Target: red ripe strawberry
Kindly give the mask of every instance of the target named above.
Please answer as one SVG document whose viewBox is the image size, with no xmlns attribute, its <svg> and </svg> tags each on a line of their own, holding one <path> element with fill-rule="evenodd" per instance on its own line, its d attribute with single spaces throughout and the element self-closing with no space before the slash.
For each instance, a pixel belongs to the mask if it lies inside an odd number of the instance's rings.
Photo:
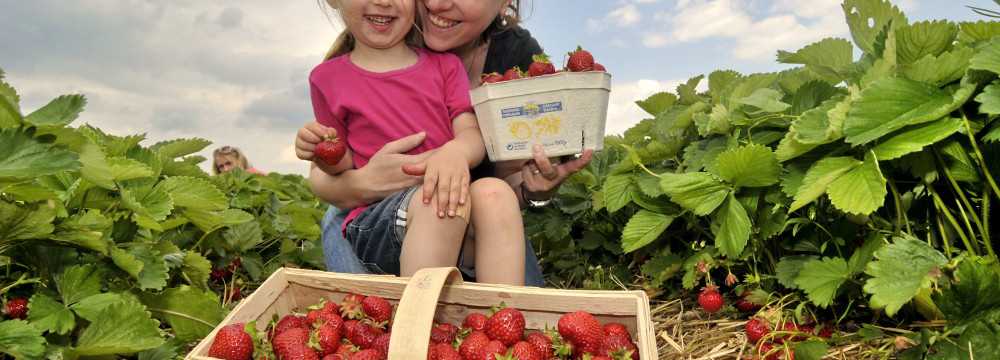
<svg viewBox="0 0 1000 360">
<path fill-rule="evenodd" d="M 295 328 L 307 328 L 310 326 L 306 323 L 306 319 L 304 317 L 292 314 L 283 316 L 271 330 L 269 334 L 269 338 L 273 340 L 276 336 L 290 329 Z"/>
<path fill-rule="evenodd" d="M 834 325 L 827 323 L 822 326 L 819 331 L 817 335 L 820 337 L 825 338 L 831 338 L 835 331 L 835 329 Z"/>
<path fill-rule="evenodd" d="M 340 313 L 340 309 L 339 305 L 332 301 L 328 301 L 324 300 L 323 305 L 321 311 L 329 313 L 331 313 L 339 315 Z"/>
<path fill-rule="evenodd" d="M 372 342 L 371 349 L 375 349 L 384 354 L 388 354 L 389 350 L 389 346 L 391 335 L 391 333 L 383 333 L 376 337 L 374 341 Z"/>
<path fill-rule="evenodd" d="M 326 358 L 332 355 L 328 355 L 322 360 L 349 360 L 352 354 L 358 350 L 356 346 L 348 343 L 341 343 L 337 350 L 333 355 L 336 358 L 330 359 Z"/>
<path fill-rule="evenodd" d="M 593 71 L 595 62 L 592 54 L 578 46 L 577 50 L 569 53 L 569 57 L 566 68 L 570 71 L 574 72 Z"/>
<path fill-rule="evenodd" d="M 612 360 L 612 359 L 606 356 L 598 355 L 596 356 L 592 356 L 591 355 L 590 360 Z"/>
<path fill-rule="evenodd" d="M 582 355 L 584 353 L 589 352 L 593 354 L 599 353 L 604 335 L 600 322 L 589 313 L 581 311 L 565 314 L 558 319 L 558 331 L 560 335 L 572 345 L 574 354 Z"/>
<path fill-rule="evenodd" d="M 483 74 L 481 78 L 481 84 L 492 83 L 496 83 L 502 81 L 504 81 L 504 76 L 498 73 L 494 72 L 486 74 Z"/>
<path fill-rule="evenodd" d="M 510 346 L 522 339 L 525 327 L 525 319 L 522 313 L 516 309 L 512 308 L 503 308 L 490 317 L 486 323 L 485 333 L 492 339 L 500 341 L 506 346 Z"/>
<path fill-rule="evenodd" d="M 808 338 L 806 335 L 802 334 L 803 330 L 797 324 L 792 321 L 785 321 L 781 328 L 782 331 L 790 333 L 785 335 L 781 336 L 775 338 L 774 342 L 778 344 L 782 344 L 786 341 L 800 341 L 804 340 Z"/>
<path fill-rule="evenodd" d="M 229 360 L 248 360 L 252 358 L 254 347 L 254 342 L 250 335 L 246 332 L 244 323 L 235 323 L 222 327 L 217 333 L 209 350 L 209 356 L 220 359 Z"/>
<path fill-rule="evenodd" d="M 286 349 L 285 352 L 278 356 L 279 360 L 319 360 L 320 358 L 316 351 L 304 344 L 296 344 L 298 345 L 293 345 Z M 275 353 L 278 354 L 277 350 Z"/>
<path fill-rule="evenodd" d="M 224 267 L 218 267 L 213 269 L 210 273 L 211 280 L 215 282 L 223 282 L 227 278 L 232 275 L 231 271 Z"/>
<path fill-rule="evenodd" d="M 337 165 L 345 155 L 347 148 L 345 142 L 340 139 L 335 135 L 324 137 L 324 141 L 317 144 L 314 150 L 314 154 L 316 158 L 330 166 Z"/>
<path fill-rule="evenodd" d="M 532 77 L 545 75 L 550 74 L 554 74 L 556 71 L 554 65 L 550 61 L 548 56 L 544 54 L 538 54 L 533 56 L 533 62 L 529 65 L 528 72 L 528 76 Z"/>
<path fill-rule="evenodd" d="M 458 351 L 451 346 L 447 344 L 433 344 L 429 350 L 428 359 L 431 360 L 462 360 L 462 358 Z"/>
<path fill-rule="evenodd" d="M 748 321 L 745 325 L 745 330 L 749 340 L 753 343 L 757 343 L 770 332 L 769 326 L 765 320 L 758 318 L 753 318 Z"/>
<path fill-rule="evenodd" d="M 343 337 L 349 340 L 353 337 L 356 332 L 356 329 L 360 326 L 360 322 L 357 320 L 345 320 L 343 325 L 342 332 Z"/>
<path fill-rule="evenodd" d="M 629 332 L 626 326 L 620 323 L 614 322 L 610 322 L 612 323 L 607 323 L 603 325 L 603 331 L 605 335 L 620 334 L 624 335 L 630 340 L 632 340 L 631 334 Z"/>
<path fill-rule="evenodd" d="M 535 348 L 537 353 L 540 355 L 540 359 L 547 360 L 553 358 L 554 356 L 552 345 L 552 339 L 548 336 L 539 332 L 534 332 L 526 335 L 526 341 L 532 344 Z"/>
<path fill-rule="evenodd" d="M 595 63 L 593 69 L 593 71 L 597 71 L 606 72 L 606 68 L 601 64 L 597 63 Z"/>
<path fill-rule="evenodd" d="M 537 349 L 531 343 L 524 341 L 519 341 L 513 345 L 511 349 L 512 353 L 514 359 L 521 360 L 539 360 L 543 359 L 542 355 L 538 353 Z"/>
<path fill-rule="evenodd" d="M 748 290 L 742 293 L 740 299 L 736 301 L 734 305 L 738 309 L 743 312 L 753 312 L 759 310 L 762 306 L 754 303 L 750 301 L 748 297 L 752 293 Z"/>
<path fill-rule="evenodd" d="M 232 261 L 227 265 L 226 269 L 230 271 L 231 272 L 236 272 L 241 266 L 242 265 L 240 257 L 236 257 L 232 259 Z"/>
<path fill-rule="evenodd" d="M 235 302 L 240 300 L 243 298 L 242 291 L 241 287 L 237 285 L 233 285 L 228 290 L 226 302 Z"/>
<path fill-rule="evenodd" d="M 330 323 L 323 323 L 316 331 L 317 342 L 320 350 L 320 354 L 323 356 L 335 353 L 340 346 L 341 334 L 340 326 L 336 326 Z"/>
<path fill-rule="evenodd" d="M 720 310 L 723 306 L 724 302 L 722 297 L 715 286 L 711 284 L 709 284 L 702 290 L 698 297 L 698 302 L 704 310 L 709 313 L 714 313 Z"/>
<path fill-rule="evenodd" d="M 27 318 L 28 310 L 28 299 L 19 297 L 9 298 L 5 305 L 3 313 L 10 319 L 19 319 L 23 320 Z"/>
<path fill-rule="evenodd" d="M 354 319 L 361 320 L 364 316 L 364 312 L 362 308 L 362 302 L 364 299 L 364 295 L 352 294 L 348 294 L 343 300 L 340 307 L 343 318 L 348 319 Z"/>
<path fill-rule="evenodd" d="M 466 316 L 463 322 L 463 327 L 469 328 L 474 330 L 485 331 L 486 323 L 488 319 L 484 314 L 478 313 L 471 313 Z"/>
<path fill-rule="evenodd" d="M 369 349 L 377 337 L 383 333 L 381 329 L 362 323 L 355 326 L 354 334 L 348 339 L 355 345 L 356 345 L 362 349 Z"/>
<path fill-rule="evenodd" d="M 787 347 L 782 347 L 778 349 L 774 349 L 774 346 L 770 343 L 763 343 L 757 347 L 758 351 L 758 355 L 757 359 L 764 360 L 794 360 L 794 352 L 790 351 Z"/>
<path fill-rule="evenodd" d="M 462 342 L 459 348 L 459 352 L 464 359 L 472 359 L 477 358 L 477 356 L 486 346 L 490 341 L 484 332 L 475 330 L 467 336 Z"/>
<path fill-rule="evenodd" d="M 310 330 L 303 327 L 296 327 L 284 331 L 276 335 L 272 342 L 272 347 L 277 358 L 281 360 L 285 360 L 289 356 L 309 356 L 304 352 L 298 347 L 308 348 L 307 344 L 310 338 Z M 318 359 L 318 355 L 310 349 L 314 356 Z"/>
<path fill-rule="evenodd" d="M 616 333 L 605 336 L 600 353 L 608 356 L 618 358 L 625 357 L 635 360 L 639 360 L 638 348 L 627 336 L 619 333 Z"/>
<path fill-rule="evenodd" d="M 503 81 L 507 81 L 520 79 L 524 77 L 523 73 L 519 67 L 515 66 L 504 73 L 502 82 Z"/>
<path fill-rule="evenodd" d="M 365 314 L 370 318 L 377 323 L 388 323 L 392 315 L 392 306 L 388 301 L 381 297 L 377 296 L 367 296 L 362 301 L 362 307 Z"/>
<path fill-rule="evenodd" d="M 431 342 L 434 343 L 451 344 L 455 339 L 459 330 L 456 326 L 448 323 L 444 323 L 440 324 L 436 324 L 431 330 Z"/>
<path fill-rule="evenodd" d="M 366 349 L 353 354 L 350 359 L 353 360 L 386 360 L 386 355 L 374 349 Z"/>
<path fill-rule="evenodd" d="M 497 340 L 491 340 L 482 349 L 478 355 L 478 359 L 485 360 L 496 360 L 498 356 L 502 356 L 507 352 L 507 348 L 503 344 L 503 343 Z"/>
</svg>

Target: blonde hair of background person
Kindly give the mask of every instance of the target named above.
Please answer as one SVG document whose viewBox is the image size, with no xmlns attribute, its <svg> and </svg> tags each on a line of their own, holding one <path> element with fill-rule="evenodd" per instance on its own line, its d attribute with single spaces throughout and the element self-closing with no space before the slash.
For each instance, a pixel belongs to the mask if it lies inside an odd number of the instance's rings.
<svg viewBox="0 0 1000 360">
<path fill-rule="evenodd" d="M 235 147 L 229 146 L 228 145 L 216 149 L 213 153 L 213 164 L 212 171 L 214 175 L 216 175 L 230 171 L 235 168 L 239 168 L 251 173 L 258 174 L 263 174 L 260 171 L 250 166 L 249 161 L 242 151 Z"/>
</svg>

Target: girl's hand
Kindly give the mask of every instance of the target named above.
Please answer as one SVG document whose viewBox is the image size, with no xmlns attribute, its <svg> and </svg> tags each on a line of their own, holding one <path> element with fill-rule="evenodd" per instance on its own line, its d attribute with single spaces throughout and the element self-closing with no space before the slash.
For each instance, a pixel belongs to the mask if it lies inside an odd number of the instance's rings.
<svg viewBox="0 0 1000 360">
<path fill-rule="evenodd" d="M 316 145 L 323 141 L 326 136 L 337 136 L 336 129 L 324 126 L 315 121 L 311 121 L 297 131 L 295 143 L 295 149 L 297 157 L 302 160 L 309 161 L 313 161 L 315 157 L 315 152 Z"/>
<path fill-rule="evenodd" d="M 521 170 L 524 190 L 530 194 L 522 194 L 522 196 L 536 200 L 540 200 L 543 198 L 550 198 L 556 190 L 566 178 L 587 166 L 592 158 L 593 150 L 584 150 L 583 154 L 578 158 L 564 163 L 553 163 L 545 154 L 543 149 L 540 145 L 536 145 L 533 149 L 533 160 L 525 164 Z"/>
<path fill-rule="evenodd" d="M 443 147 L 438 149 L 426 162 L 426 169 L 424 173 L 423 204 L 431 204 L 433 198 L 437 196 L 437 201 L 434 205 L 439 217 L 449 216 L 454 217 L 458 206 L 463 205 L 467 202 L 470 181 L 470 173 L 468 161 L 459 151 L 451 150 L 447 144 Z"/>
</svg>

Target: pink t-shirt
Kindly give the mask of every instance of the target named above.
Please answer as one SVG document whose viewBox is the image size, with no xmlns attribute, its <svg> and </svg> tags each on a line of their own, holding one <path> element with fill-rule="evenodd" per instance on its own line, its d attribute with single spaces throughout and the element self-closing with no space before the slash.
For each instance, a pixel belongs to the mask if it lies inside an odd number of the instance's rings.
<svg viewBox="0 0 1000 360">
<path fill-rule="evenodd" d="M 316 119 L 319 123 L 336 129 L 341 138 L 345 138 L 353 154 L 353 163 L 356 168 L 362 168 L 375 153 L 388 142 L 423 131 L 428 135 L 422 144 L 408 153 L 417 154 L 440 147 L 454 138 L 452 120 L 462 113 L 473 112 L 469 95 L 470 88 L 465 67 L 456 54 L 438 53 L 416 48 L 419 60 L 410 67 L 382 73 L 369 72 L 352 63 L 349 54 L 330 59 L 314 68 L 310 76 L 311 97 Z M 345 227 L 367 207 L 363 206 L 350 211 L 344 223 Z"/>
</svg>

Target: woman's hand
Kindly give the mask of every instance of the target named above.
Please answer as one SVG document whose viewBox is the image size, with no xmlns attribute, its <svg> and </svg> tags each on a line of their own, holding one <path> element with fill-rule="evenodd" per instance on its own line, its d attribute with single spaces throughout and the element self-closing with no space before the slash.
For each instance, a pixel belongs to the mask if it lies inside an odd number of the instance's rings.
<svg viewBox="0 0 1000 360">
<path fill-rule="evenodd" d="M 458 205 L 467 203 L 470 180 L 470 172 L 467 158 L 458 150 L 448 147 L 455 143 L 449 143 L 437 151 L 427 159 L 424 173 L 423 196 L 423 204 L 430 204 L 434 197 L 437 196 L 437 201 L 434 205 L 439 217 L 449 216 L 455 217 Z"/>
<path fill-rule="evenodd" d="M 592 158 L 593 150 L 586 149 L 580 157 L 564 163 L 553 163 L 545 154 L 542 146 L 536 144 L 533 148 L 533 160 L 526 163 L 521 169 L 522 185 L 525 192 L 522 196 L 526 199 L 539 200 L 551 198 L 565 179 L 587 166 Z"/>
</svg>

